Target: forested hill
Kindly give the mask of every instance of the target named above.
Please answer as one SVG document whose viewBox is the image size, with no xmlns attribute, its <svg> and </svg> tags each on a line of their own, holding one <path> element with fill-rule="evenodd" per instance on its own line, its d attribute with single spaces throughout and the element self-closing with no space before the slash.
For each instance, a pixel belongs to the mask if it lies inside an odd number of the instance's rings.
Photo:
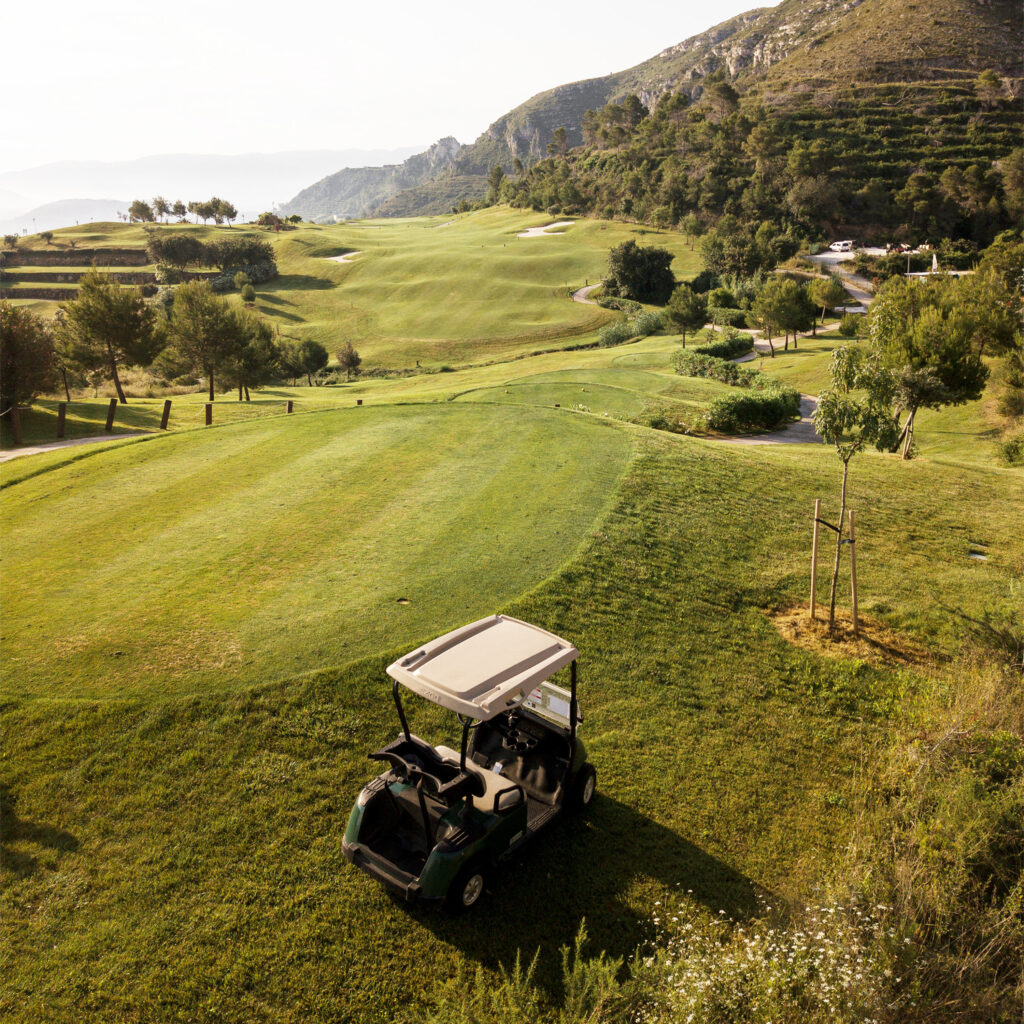
<svg viewBox="0 0 1024 1024">
<path fill-rule="evenodd" d="M 776 7 L 750 11 L 667 49 L 640 65 L 612 75 L 561 86 L 540 94 L 496 120 L 473 145 L 462 147 L 443 176 L 445 194 L 483 197 L 482 176 L 498 163 L 510 174 L 517 159 L 528 166 L 545 157 L 555 131 L 565 128 L 557 146 L 563 150 L 584 144 L 585 113 L 634 95 L 650 109 L 665 93 L 680 93 L 692 101 L 702 97 L 708 76 L 724 76 L 747 101 L 763 103 L 768 110 L 795 109 L 804 101 L 825 111 L 850 95 L 858 98 L 857 117 L 883 116 L 887 110 L 926 109 L 930 92 L 942 92 L 944 83 L 961 86 L 987 68 L 1010 80 L 1007 100 L 1019 91 L 1021 27 L 1021 8 L 1017 0 L 785 0 Z M 937 131 L 978 134 L 970 105 L 958 109 L 955 89 Z M 407 215 L 419 211 L 417 194 L 399 194 L 391 205 Z M 905 126 L 915 142 L 917 127 Z M 872 88 L 878 103 L 870 103 Z"/>
</svg>

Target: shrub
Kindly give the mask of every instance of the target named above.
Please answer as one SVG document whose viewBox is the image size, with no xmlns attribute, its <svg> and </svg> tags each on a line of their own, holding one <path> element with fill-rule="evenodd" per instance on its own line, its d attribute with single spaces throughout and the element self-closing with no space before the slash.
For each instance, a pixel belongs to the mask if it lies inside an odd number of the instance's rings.
<svg viewBox="0 0 1024 1024">
<path fill-rule="evenodd" d="M 598 335 L 600 347 L 607 347 L 620 344 L 640 336 L 654 333 L 663 327 L 663 319 L 660 313 L 645 311 L 641 311 L 634 317 L 614 322 L 599 330 Z"/>
<path fill-rule="evenodd" d="M 620 311 L 629 314 L 635 314 L 642 311 L 642 305 L 638 302 L 632 300 L 614 296 L 601 296 L 596 301 L 601 307 Z"/>
<path fill-rule="evenodd" d="M 741 433 L 776 429 L 800 413 L 800 393 L 765 376 L 764 381 L 751 381 L 749 389 L 743 392 L 721 396 L 713 401 L 706 414 L 706 423 L 709 429 L 725 433 Z"/>
<path fill-rule="evenodd" d="M 692 349 L 679 352 L 675 358 L 675 369 L 681 375 L 711 379 L 735 386 L 749 386 L 753 379 L 759 376 L 758 371 L 740 366 L 735 363 Z"/>
<path fill-rule="evenodd" d="M 847 313 L 843 317 L 840 323 L 839 332 L 844 338 L 854 338 L 863 333 L 862 326 L 862 315 L 851 313 Z"/>
<path fill-rule="evenodd" d="M 999 446 L 1000 456 L 1007 463 L 1012 466 L 1024 466 L 1024 432 L 1020 432 L 1002 441 Z"/>
<path fill-rule="evenodd" d="M 737 334 L 733 336 L 725 335 L 722 339 L 706 344 L 694 346 L 691 351 L 721 359 L 732 359 L 745 354 L 753 350 L 753 338 L 748 334 Z"/>
</svg>

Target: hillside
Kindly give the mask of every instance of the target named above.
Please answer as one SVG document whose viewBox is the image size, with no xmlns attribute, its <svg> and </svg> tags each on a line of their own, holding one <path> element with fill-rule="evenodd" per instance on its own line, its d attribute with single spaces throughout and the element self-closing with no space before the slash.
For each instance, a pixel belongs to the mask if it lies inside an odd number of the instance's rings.
<svg viewBox="0 0 1024 1024">
<path fill-rule="evenodd" d="M 305 219 L 327 222 L 350 219 L 368 215 L 393 196 L 407 189 L 411 189 L 444 175 L 449 169 L 460 144 L 451 136 L 434 143 L 426 152 L 413 155 L 400 164 L 390 164 L 378 167 L 348 167 L 327 176 L 301 191 L 279 208 L 282 215 L 299 214 Z M 451 208 L 450 204 L 442 210 L 424 210 L 425 213 L 446 212 Z M 429 206 L 428 201 L 419 205 Z"/>
<path fill-rule="evenodd" d="M 1020 5 L 1004 0 L 955 0 L 952 4 L 929 0 L 910 5 L 891 0 L 786 0 L 777 7 L 753 10 L 676 44 L 637 66 L 609 76 L 563 85 L 539 94 L 496 120 L 473 144 L 461 148 L 452 165 L 455 176 L 482 175 L 497 162 L 510 171 L 515 157 L 529 165 L 544 157 L 554 129 L 564 126 L 570 148 L 583 143 L 583 114 L 635 93 L 649 108 L 665 92 L 680 92 L 699 99 L 706 76 L 721 70 L 751 99 L 776 105 L 795 96 L 806 99 L 819 92 L 827 105 L 829 91 L 855 85 L 860 88 L 903 82 L 933 82 L 993 68 L 1010 77 L 1019 76 Z M 400 206 L 405 215 L 417 212 L 415 195 Z M 481 197 L 486 189 L 480 184 L 474 196 Z M 883 110 L 892 100 L 888 97 L 878 105 Z M 472 179 L 463 179 L 468 192 Z"/>
</svg>

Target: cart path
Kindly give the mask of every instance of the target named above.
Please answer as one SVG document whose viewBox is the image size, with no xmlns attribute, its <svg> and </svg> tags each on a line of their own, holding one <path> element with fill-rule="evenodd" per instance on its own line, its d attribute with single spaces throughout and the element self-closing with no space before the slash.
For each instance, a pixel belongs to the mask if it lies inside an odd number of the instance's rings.
<svg viewBox="0 0 1024 1024">
<path fill-rule="evenodd" d="M 596 301 L 588 297 L 594 290 L 600 287 L 603 282 L 599 281 L 593 285 L 588 285 L 573 292 L 572 297 L 573 301 L 585 304 L 597 305 Z"/>
<path fill-rule="evenodd" d="M 83 437 L 22 447 L 0 451 L 0 463 L 6 462 L 19 457 L 88 444 L 107 442 L 142 436 L 150 432 L 144 431 L 134 431 Z"/>
</svg>

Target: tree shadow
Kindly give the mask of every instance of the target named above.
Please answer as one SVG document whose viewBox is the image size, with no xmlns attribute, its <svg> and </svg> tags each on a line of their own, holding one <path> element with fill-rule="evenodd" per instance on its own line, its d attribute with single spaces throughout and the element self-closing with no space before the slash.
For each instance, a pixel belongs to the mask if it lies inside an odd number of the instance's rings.
<svg viewBox="0 0 1024 1024">
<path fill-rule="evenodd" d="M 305 323 L 304 318 L 299 315 L 276 308 L 269 308 L 263 307 L 258 302 L 257 307 L 259 312 L 271 315 L 278 319 L 287 321 L 293 323 Z"/>
<path fill-rule="evenodd" d="M 72 834 L 52 826 L 27 822 L 17 817 L 15 810 L 17 799 L 6 784 L 0 783 L 0 867 L 21 877 L 26 877 L 34 873 L 39 865 L 38 857 L 29 852 L 11 849 L 14 842 L 27 843 L 61 852 L 72 852 L 78 849 L 79 842 Z"/>
<path fill-rule="evenodd" d="M 328 279 L 310 275 L 280 275 L 273 280 L 273 292 L 296 290 L 324 290 L 336 287 L 336 282 Z"/>
<path fill-rule="evenodd" d="M 739 921 L 756 914 L 760 901 L 771 898 L 770 892 L 675 832 L 614 798 L 598 793 L 584 817 L 567 816 L 493 875 L 485 903 L 468 916 L 454 918 L 426 909 L 412 908 L 408 912 L 443 941 L 459 948 L 468 957 L 489 967 L 510 966 L 519 952 L 527 962 L 539 948 L 537 981 L 546 987 L 558 988 L 561 971 L 559 947 L 571 944 L 585 917 L 591 951 L 604 950 L 615 957 L 627 957 L 652 934 L 649 919 L 640 919 L 624 898 L 635 882 L 651 879 L 659 891 L 669 886 L 675 894 L 698 902 L 715 915 L 720 911 Z M 647 911 L 652 918 L 665 908 L 650 906 Z"/>
</svg>

